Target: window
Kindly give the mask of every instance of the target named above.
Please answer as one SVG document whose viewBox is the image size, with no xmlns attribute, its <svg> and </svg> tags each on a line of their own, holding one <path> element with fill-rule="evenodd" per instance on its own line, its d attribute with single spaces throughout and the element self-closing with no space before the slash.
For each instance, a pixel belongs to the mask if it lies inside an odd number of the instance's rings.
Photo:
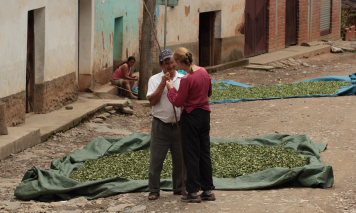
<svg viewBox="0 0 356 213">
<path fill-rule="evenodd" d="M 171 7 L 177 6 L 178 4 L 178 0 L 167 0 L 167 5 Z M 165 0 L 157 0 L 157 5 L 165 5 Z"/>
</svg>

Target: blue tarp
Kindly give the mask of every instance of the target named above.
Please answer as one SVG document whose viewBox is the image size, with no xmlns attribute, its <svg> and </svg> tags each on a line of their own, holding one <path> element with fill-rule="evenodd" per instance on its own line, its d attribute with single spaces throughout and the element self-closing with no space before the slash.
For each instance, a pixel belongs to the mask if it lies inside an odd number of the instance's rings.
<svg viewBox="0 0 356 213">
<path fill-rule="evenodd" d="M 336 94 L 324 95 L 307 95 L 300 96 L 278 97 L 274 97 L 255 99 L 233 99 L 223 100 L 217 101 L 211 100 L 211 104 L 227 103 L 231 103 L 243 101 L 267 100 L 277 99 L 298 98 L 319 97 L 332 97 L 350 95 L 355 95 L 356 93 L 356 73 L 352 73 L 354 74 L 349 75 L 349 77 L 341 76 L 332 76 L 317 78 L 302 81 L 296 82 L 293 83 L 297 83 L 306 82 L 327 81 L 346 81 L 351 82 L 354 84 L 352 86 L 344 87 L 339 89 Z M 224 80 L 226 81 L 212 81 L 212 83 L 223 83 L 228 86 L 229 85 L 231 85 L 243 87 L 255 87 L 251 85 L 248 85 L 233 81 L 229 80 Z"/>
</svg>

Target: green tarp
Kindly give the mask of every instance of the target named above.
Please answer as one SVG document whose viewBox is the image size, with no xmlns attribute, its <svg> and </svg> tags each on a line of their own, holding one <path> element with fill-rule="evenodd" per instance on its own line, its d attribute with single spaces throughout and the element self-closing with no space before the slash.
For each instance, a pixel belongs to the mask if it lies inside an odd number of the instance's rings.
<svg viewBox="0 0 356 213">
<path fill-rule="evenodd" d="M 148 180 L 130 180 L 120 177 L 83 183 L 74 180 L 69 177 L 72 171 L 77 169 L 83 166 L 86 160 L 95 159 L 115 153 L 129 152 L 148 148 L 150 141 L 150 135 L 137 133 L 121 139 L 112 139 L 98 138 L 94 140 L 85 147 L 68 156 L 61 160 L 57 159 L 53 160 L 50 171 L 39 167 L 33 167 L 26 172 L 21 182 L 17 187 L 15 191 L 15 195 L 18 199 L 25 200 L 38 200 L 43 201 L 64 200 L 68 200 L 75 197 L 83 196 L 89 199 L 93 199 L 110 196 L 121 193 L 136 192 L 143 192 L 148 191 Z M 325 188 L 333 186 L 333 172 L 332 167 L 323 163 L 319 154 L 326 149 L 326 145 L 314 143 L 305 135 L 267 135 L 259 137 L 243 140 L 231 139 L 212 139 L 212 143 L 221 142 L 234 142 L 244 144 L 252 144 L 274 146 L 283 143 L 285 148 L 297 150 L 302 155 L 310 158 L 310 164 L 303 167 L 293 168 L 272 168 L 256 173 L 235 178 L 214 178 L 214 184 L 217 190 L 235 190 L 264 189 L 273 187 L 288 186 L 316 187 Z M 172 190 L 172 185 L 171 180 L 167 179 L 161 181 L 161 190 Z"/>
</svg>

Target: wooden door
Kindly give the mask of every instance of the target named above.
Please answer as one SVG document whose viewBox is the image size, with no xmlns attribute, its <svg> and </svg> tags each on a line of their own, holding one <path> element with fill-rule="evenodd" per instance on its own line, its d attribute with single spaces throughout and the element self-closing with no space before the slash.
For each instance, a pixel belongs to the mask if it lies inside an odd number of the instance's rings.
<svg viewBox="0 0 356 213">
<path fill-rule="evenodd" d="M 285 41 L 285 46 L 287 47 L 292 45 L 296 45 L 298 43 L 297 38 L 298 40 L 298 0 L 287 0 L 286 3 L 286 22 Z"/>
<path fill-rule="evenodd" d="M 215 65 L 214 58 L 214 53 L 215 47 L 214 43 L 215 39 L 214 30 L 215 16 L 215 12 L 206 12 L 204 13 L 200 13 L 199 35 L 199 65 L 202 66 L 210 66 Z"/>
<path fill-rule="evenodd" d="M 267 15 L 267 0 L 246 0 L 245 17 L 245 57 L 249 57 L 265 53 L 267 52 L 267 34 L 268 30 Z"/>
</svg>

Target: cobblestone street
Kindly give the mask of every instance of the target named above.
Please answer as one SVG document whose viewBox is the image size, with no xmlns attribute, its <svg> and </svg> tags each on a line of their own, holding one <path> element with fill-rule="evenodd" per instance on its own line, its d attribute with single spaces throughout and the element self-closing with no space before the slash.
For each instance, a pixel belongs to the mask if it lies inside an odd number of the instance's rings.
<svg viewBox="0 0 356 213">
<path fill-rule="evenodd" d="M 134 115 L 111 114 L 105 111 L 99 112 L 78 126 L 67 131 L 53 135 L 49 140 L 10 157 L 0 162 L 0 212 L 145 212 L 294 212 L 343 212 L 352 213 L 356 212 L 356 172 L 354 165 L 356 158 L 356 142 L 354 138 L 356 122 L 355 97 L 293 99 L 245 102 L 229 104 L 218 104 L 212 106 L 211 136 L 217 138 L 247 138 L 259 135 L 280 133 L 285 134 L 308 134 L 314 141 L 328 143 L 328 149 L 322 156 L 326 163 L 333 166 L 335 178 L 334 187 L 329 189 L 297 188 L 287 188 L 264 190 L 238 191 L 217 191 L 217 202 L 197 204 L 187 204 L 180 202 L 178 196 L 173 196 L 171 192 L 163 192 L 159 200 L 151 202 L 147 201 L 147 193 L 137 193 L 125 194 L 94 200 L 87 200 L 83 198 L 60 202 L 45 203 L 32 201 L 27 202 L 16 200 L 13 195 L 15 187 L 19 184 L 25 171 L 33 166 L 40 166 L 48 169 L 53 158 L 61 158 L 81 148 L 96 137 L 123 137 L 135 132 L 150 133 L 150 107 L 146 104 L 133 102 Z M 279 69 L 272 72 L 249 70 L 241 68 L 236 68 L 216 73 L 212 75 L 215 80 L 229 79 L 248 84 L 259 85 L 274 85 L 278 79 L 282 79 L 285 83 L 318 77 L 334 75 L 344 76 L 356 72 L 355 55 L 348 53 L 342 55 L 326 54 L 302 60 L 310 66 L 297 65 Z"/>
</svg>

